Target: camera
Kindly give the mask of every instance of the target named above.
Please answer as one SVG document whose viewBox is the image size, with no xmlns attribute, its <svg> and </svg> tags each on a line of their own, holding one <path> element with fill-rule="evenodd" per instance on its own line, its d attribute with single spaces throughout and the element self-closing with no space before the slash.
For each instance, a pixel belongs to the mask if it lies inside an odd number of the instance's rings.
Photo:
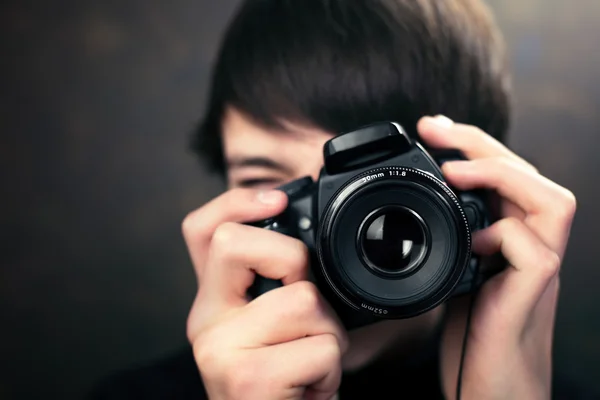
<svg viewBox="0 0 600 400">
<path fill-rule="evenodd" d="M 346 328 L 354 328 L 386 319 L 396 319 L 413 317 L 432 309 L 452 297 L 474 292 L 485 280 L 498 271 L 498 267 L 482 268 L 482 260 L 471 252 L 472 233 L 489 225 L 494 220 L 486 191 L 456 191 L 445 181 L 440 167 L 444 162 L 463 157 L 456 151 L 431 152 L 409 136 L 400 124 L 393 122 L 379 122 L 339 135 L 324 144 L 324 165 L 317 181 L 305 177 L 279 187 L 289 198 L 288 208 L 278 216 L 250 224 L 300 239 L 308 247 L 311 258 L 311 278 L 336 311 Z M 282 284 L 258 275 L 248 293 L 254 297 Z"/>
</svg>

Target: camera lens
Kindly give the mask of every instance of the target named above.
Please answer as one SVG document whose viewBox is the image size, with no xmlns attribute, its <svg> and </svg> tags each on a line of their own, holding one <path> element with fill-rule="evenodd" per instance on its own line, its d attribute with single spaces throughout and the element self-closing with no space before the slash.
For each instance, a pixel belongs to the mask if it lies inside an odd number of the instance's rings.
<svg viewBox="0 0 600 400">
<path fill-rule="evenodd" d="M 358 238 L 365 262 L 370 267 L 379 272 L 386 274 L 392 274 L 405 273 L 413 270 L 419 266 L 425 257 L 427 247 L 426 228 L 421 217 L 412 210 L 399 206 L 390 206 L 375 211 L 365 218 L 359 232 Z"/>
<path fill-rule="evenodd" d="M 355 309 L 364 309 L 387 318 L 404 318 L 414 316 L 433 308 L 449 297 L 461 278 L 469 263 L 471 236 L 467 219 L 456 195 L 444 184 L 427 173 L 411 168 L 391 166 L 368 170 L 349 181 L 340 189 L 325 208 L 316 237 L 316 249 L 320 267 L 318 271 L 329 287 L 343 302 Z"/>
</svg>

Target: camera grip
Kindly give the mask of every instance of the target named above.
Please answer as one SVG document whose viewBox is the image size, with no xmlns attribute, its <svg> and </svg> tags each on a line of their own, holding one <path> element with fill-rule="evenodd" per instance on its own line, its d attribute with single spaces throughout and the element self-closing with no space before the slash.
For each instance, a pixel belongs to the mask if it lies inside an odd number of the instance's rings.
<svg viewBox="0 0 600 400">
<path fill-rule="evenodd" d="M 249 225 L 278 232 L 291 237 L 297 237 L 297 233 L 294 228 L 296 224 L 290 213 L 290 205 L 288 209 L 278 216 L 264 220 L 247 224 Z M 287 194 L 290 204 L 306 195 L 311 189 L 313 185 L 313 179 L 307 176 L 280 186 L 276 189 L 282 191 Z M 283 286 L 281 281 L 266 278 L 257 274 L 253 283 L 246 293 L 253 298 L 255 298 L 269 291 L 277 288 Z"/>
<path fill-rule="evenodd" d="M 247 295 L 253 299 L 269 291 L 277 288 L 283 286 L 283 283 L 279 280 L 277 280 L 266 278 L 256 273 L 253 284 L 247 289 Z M 279 221 L 275 218 L 269 218 L 265 220 L 247 223 L 247 225 L 270 230 L 277 231 L 283 233 L 280 227 Z"/>
</svg>

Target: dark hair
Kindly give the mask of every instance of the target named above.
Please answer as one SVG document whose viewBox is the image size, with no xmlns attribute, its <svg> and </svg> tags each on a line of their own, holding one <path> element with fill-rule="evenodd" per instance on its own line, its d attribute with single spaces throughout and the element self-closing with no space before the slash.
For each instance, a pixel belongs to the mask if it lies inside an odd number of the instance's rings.
<svg viewBox="0 0 600 400">
<path fill-rule="evenodd" d="M 223 173 L 225 168 L 221 137 L 221 122 L 227 107 L 232 106 L 265 127 L 280 127 L 281 120 L 312 125 L 333 133 L 342 133 L 376 121 L 391 120 L 399 122 L 413 135 L 417 120 L 424 115 L 443 114 L 456 121 L 477 126 L 502 141 L 509 125 L 509 84 L 503 43 L 488 8 L 479 0 L 247 0 L 241 5 L 226 32 L 214 68 L 206 113 L 194 135 L 192 148 L 207 160 L 210 166 Z"/>
</svg>

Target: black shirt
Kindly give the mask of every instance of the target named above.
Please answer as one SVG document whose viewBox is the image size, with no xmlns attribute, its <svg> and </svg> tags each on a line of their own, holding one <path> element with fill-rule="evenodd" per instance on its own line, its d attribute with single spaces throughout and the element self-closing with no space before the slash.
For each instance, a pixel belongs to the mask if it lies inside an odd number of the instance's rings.
<svg viewBox="0 0 600 400">
<path fill-rule="evenodd" d="M 187 399 L 202 400 L 208 398 L 190 348 L 186 348 L 176 354 L 148 365 L 119 373 L 101 382 L 95 389 L 89 399 L 96 400 L 155 399 L 171 399 L 176 400 Z M 344 374 L 339 390 L 339 400 L 354 399 L 442 399 L 438 368 L 436 361 L 437 357 L 429 356 L 424 360 L 400 367 L 383 363 L 375 364 L 358 372 Z"/>
<path fill-rule="evenodd" d="M 168 399 L 177 400 L 204 400 L 208 398 L 190 348 L 185 348 L 177 353 L 148 365 L 120 372 L 103 380 L 94 389 L 88 398 L 92 400 Z M 340 400 L 357 399 L 442 399 L 437 353 L 432 352 L 419 360 L 401 367 L 394 364 L 381 362 L 355 373 L 344 373 L 339 391 Z M 600 400 L 600 396 L 555 376 L 553 382 L 552 400 Z"/>
</svg>

